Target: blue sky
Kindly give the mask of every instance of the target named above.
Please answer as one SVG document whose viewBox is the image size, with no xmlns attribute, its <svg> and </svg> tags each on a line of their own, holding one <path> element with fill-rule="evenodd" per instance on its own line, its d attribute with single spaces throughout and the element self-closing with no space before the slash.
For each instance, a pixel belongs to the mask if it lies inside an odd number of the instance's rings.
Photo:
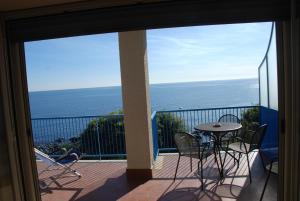
<svg viewBox="0 0 300 201">
<path fill-rule="evenodd" d="M 147 30 L 148 59 L 148 63 L 150 83 L 163 83 L 217 80 L 251 78 L 257 78 L 257 68 L 261 61 L 265 53 L 267 46 L 271 27 L 271 23 L 250 23 L 242 24 L 202 26 Z M 121 84 L 119 56 L 118 39 L 117 33 L 93 35 L 29 42 L 25 43 L 26 62 L 29 90 L 30 91 L 83 88 L 107 86 L 116 86 Z"/>
</svg>

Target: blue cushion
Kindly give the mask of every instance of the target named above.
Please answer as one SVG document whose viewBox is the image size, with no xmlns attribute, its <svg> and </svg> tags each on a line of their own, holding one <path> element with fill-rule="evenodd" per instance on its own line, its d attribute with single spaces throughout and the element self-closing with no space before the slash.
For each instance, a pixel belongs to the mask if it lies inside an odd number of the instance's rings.
<svg viewBox="0 0 300 201">
<path fill-rule="evenodd" d="M 270 148 L 265 148 L 260 150 L 260 151 L 264 157 L 270 161 L 274 162 L 277 161 L 278 161 L 278 147 L 274 147 Z"/>
<path fill-rule="evenodd" d="M 78 160 L 78 155 L 75 153 L 70 153 L 70 154 L 66 156 L 62 159 L 56 161 L 62 164 L 66 164 L 71 163 Z"/>
</svg>

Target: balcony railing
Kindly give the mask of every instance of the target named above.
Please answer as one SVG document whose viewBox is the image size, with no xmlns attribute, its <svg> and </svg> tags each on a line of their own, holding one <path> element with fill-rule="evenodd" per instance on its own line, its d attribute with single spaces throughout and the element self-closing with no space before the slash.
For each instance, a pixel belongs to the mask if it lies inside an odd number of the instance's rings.
<svg viewBox="0 0 300 201">
<path fill-rule="evenodd" d="M 88 159 L 123 158 L 126 156 L 124 127 L 123 115 L 108 115 L 106 116 L 95 116 L 73 117 L 47 118 L 40 118 L 32 119 L 32 126 L 35 146 L 50 154 L 54 150 L 58 148 L 77 148 L 84 154 L 84 158 Z"/>
<path fill-rule="evenodd" d="M 181 130 L 186 131 L 192 133 L 195 126 L 202 123 L 217 122 L 219 118 L 223 115 L 228 114 L 232 114 L 237 116 L 243 123 L 246 112 L 252 109 L 257 109 L 256 121 L 259 122 L 259 106 L 244 106 L 242 107 L 232 107 L 212 108 L 198 109 L 182 110 L 160 111 L 156 112 L 158 140 L 158 146 L 160 152 L 165 152 L 174 151 L 176 147 L 173 140 L 173 136 L 176 132 Z"/>
<path fill-rule="evenodd" d="M 64 147 L 68 149 L 72 147 L 80 150 L 86 159 L 122 159 L 126 157 L 124 121 L 123 115 L 109 115 L 107 116 L 95 116 L 73 117 L 47 118 L 40 118 L 32 119 L 32 126 L 35 146 L 50 154 L 54 149 Z M 192 132 L 194 127 L 200 123 L 213 122 L 217 121 L 223 114 L 234 114 L 243 120 L 244 115 L 249 109 L 260 108 L 257 106 L 246 106 L 244 107 L 234 107 L 214 108 L 166 111 L 161 111 L 153 112 L 152 117 L 153 144 L 154 158 L 160 152 L 167 152 L 175 150 L 175 145 L 173 141 L 173 136 L 176 131 L 183 131 Z"/>
</svg>

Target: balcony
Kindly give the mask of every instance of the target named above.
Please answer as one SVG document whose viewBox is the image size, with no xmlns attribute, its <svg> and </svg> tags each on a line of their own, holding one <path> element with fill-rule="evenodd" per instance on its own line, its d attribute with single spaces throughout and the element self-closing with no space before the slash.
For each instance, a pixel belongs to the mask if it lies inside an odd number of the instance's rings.
<svg viewBox="0 0 300 201">
<path fill-rule="evenodd" d="M 154 164 L 154 175 L 153 179 L 143 183 L 136 181 L 128 181 L 126 175 L 126 161 L 91 161 L 82 161 L 76 164 L 75 168 L 84 176 L 78 180 L 73 177 L 64 176 L 64 178 L 58 179 L 47 189 L 41 193 L 42 201 L 60 200 L 62 201 L 73 200 L 83 201 L 96 200 L 124 200 L 198 200 L 202 201 L 209 200 L 258 200 L 262 191 L 266 177 L 266 173 L 262 170 L 261 161 L 256 152 L 250 155 L 253 177 L 253 183 L 249 185 L 247 165 L 245 157 L 242 158 L 240 167 L 236 172 L 236 166 L 234 166 L 232 160 L 228 160 L 226 164 L 226 178 L 222 183 L 218 182 L 218 173 L 213 158 L 209 158 L 204 166 L 205 191 L 201 191 L 201 183 L 197 176 L 197 168 L 196 160 L 194 160 L 193 171 L 190 173 L 188 157 L 183 159 L 180 165 L 177 180 L 173 182 L 174 173 L 178 156 L 174 154 L 160 155 Z M 277 185 L 276 176 L 271 176 L 267 189 L 265 193 L 264 200 L 273 201 L 277 200 Z M 52 172 L 44 175 L 40 179 L 52 177 L 56 172 Z M 38 162 L 38 168 L 41 169 L 44 165 Z"/>
<path fill-rule="evenodd" d="M 260 196 L 266 176 L 257 152 L 253 152 L 250 157 L 253 183 L 249 184 L 246 158 L 242 158 L 238 171 L 232 159 L 228 157 L 225 164 L 225 179 L 220 182 L 214 159 L 210 156 L 204 165 L 205 191 L 201 191 L 201 183 L 197 176 L 197 161 L 193 159 L 193 172 L 190 171 L 188 158 L 184 158 L 180 164 L 176 181 L 173 180 L 178 155 L 176 151 L 172 136 L 178 129 L 184 129 L 189 132 L 193 131 L 194 126 L 201 123 L 214 122 L 224 114 L 234 114 L 244 121 L 245 115 L 251 111 L 257 111 L 256 121 L 260 123 L 268 123 L 269 128 L 263 143 L 265 147 L 275 146 L 278 142 L 277 131 L 277 112 L 271 109 L 259 106 L 248 106 L 244 107 L 211 108 L 202 109 L 167 111 L 157 111 L 152 114 L 153 153 L 155 161 L 153 163 L 153 178 L 145 183 L 136 181 L 128 180 L 126 176 L 126 170 L 127 166 L 126 157 L 125 137 L 123 115 L 54 118 L 32 119 L 32 124 L 35 141 L 35 145 L 49 154 L 56 147 L 79 148 L 84 155 L 83 159 L 74 166 L 83 176 L 79 179 L 66 175 L 62 178 L 55 180 L 41 195 L 43 201 L 58 200 L 78 200 L 82 201 L 100 198 L 104 200 L 230 200 L 257 200 Z M 277 187 L 276 176 L 271 176 L 265 195 L 264 200 L 277 200 Z M 40 181 L 48 182 L 57 172 L 53 171 L 40 175 Z M 39 170 L 43 169 L 44 163 L 36 162 Z M 180 121 L 177 126 L 172 122 Z"/>
</svg>

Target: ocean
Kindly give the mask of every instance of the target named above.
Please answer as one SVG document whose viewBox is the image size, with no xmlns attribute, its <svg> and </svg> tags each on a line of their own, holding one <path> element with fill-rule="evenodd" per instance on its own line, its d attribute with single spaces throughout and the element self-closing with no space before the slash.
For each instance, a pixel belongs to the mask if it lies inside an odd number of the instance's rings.
<svg viewBox="0 0 300 201">
<path fill-rule="evenodd" d="M 150 91 L 152 111 L 165 110 L 190 109 L 222 107 L 239 106 L 248 106 L 257 105 L 259 101 L 259 92 L 258 79 L 240 79 L 238 80 L 228 80 L 208 81 L 181 83 L 155 84 L 150 85 Z M 49 91 L 29 92 L 31 116 L 33 118 L 71 117 L 84 116 L 105 115 L 117 110 L 122 109 L 122 94 L 120 85 L 113 87 L 104 87 L 80 89 L 55 90 Z"/>
</svg>

